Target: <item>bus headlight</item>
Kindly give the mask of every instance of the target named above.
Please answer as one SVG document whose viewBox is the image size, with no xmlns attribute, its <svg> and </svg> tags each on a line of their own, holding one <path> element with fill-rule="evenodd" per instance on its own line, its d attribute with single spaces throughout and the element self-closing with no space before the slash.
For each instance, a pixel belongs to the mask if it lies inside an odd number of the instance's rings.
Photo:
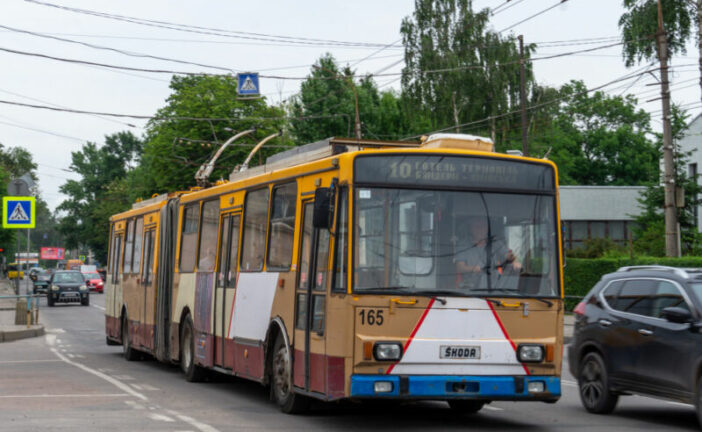
<svg viewBox="0 0 702 432">
<path fill-rule="evenodd" d="M 517 355 L 520 362 L 542 362 L 544 358 L 544 353 L 545 351 L 543 345 L 537 344 L 523 344 L 518 347 L 517 351 Z"/>
<path fill-rule="evenodd" d="M 392 342 L 377 342 L 374 347 L 374 356 L 377 361 L 395 361 L 400 359 L 402 355 L 402 346 L 400 343 Z"/>
</svg>

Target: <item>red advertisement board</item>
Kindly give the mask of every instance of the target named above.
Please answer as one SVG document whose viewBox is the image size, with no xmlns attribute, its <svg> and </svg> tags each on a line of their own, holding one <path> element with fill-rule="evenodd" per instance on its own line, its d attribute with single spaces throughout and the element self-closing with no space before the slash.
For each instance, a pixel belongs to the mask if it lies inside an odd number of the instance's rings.
<svg viewBox="0 0 702 432">
<path fill-rule="evenodd" d="M 64 259 L 65 255 L 65 248 L 49 247 L 41 247 L 40 250 L 40 258 L 47 260 L 59 260 Z"/>
</svg>

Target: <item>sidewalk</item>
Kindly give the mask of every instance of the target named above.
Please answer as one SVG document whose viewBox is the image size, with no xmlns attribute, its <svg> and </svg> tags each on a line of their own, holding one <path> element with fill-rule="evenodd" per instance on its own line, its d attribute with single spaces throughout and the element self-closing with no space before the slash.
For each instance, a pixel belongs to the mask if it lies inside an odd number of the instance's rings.
<svg viewBox="0 0 702 432">
<path fill-rule="evenodd" d="M 0 343 L 13 341 L 21 339 L 40 336 L 44 334 L 44 327 L 42 324 L 32 325 L 29 328 L 25 325 L 15 325 L 15 299 L 0 299 Z M 14 295 L 14 290 L 11 283 L 8 279 L 0 279 L 0 296 Z"/>
</svg>

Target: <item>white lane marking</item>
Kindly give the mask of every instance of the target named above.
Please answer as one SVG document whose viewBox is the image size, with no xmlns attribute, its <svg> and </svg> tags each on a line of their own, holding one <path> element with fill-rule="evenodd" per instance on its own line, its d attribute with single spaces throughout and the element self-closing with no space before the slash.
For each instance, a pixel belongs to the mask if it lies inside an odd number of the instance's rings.
<svg viewBox="0 0 702 432">
<path fill-rule="evenodd" d="M 505 409 L 497 407 L 488 405 L 487 404 L 484 408 L 488 410 L 495 411 L 502 411 Z"/>
<path fill-rule="evenodd" d="M 105 311 L 105 308 L 94 304 L 91 304 L 91 306 L 92 306 L 99 309 L 103 311 Z"/>
<path fill-rule="evenodd" d="M 57 351 L 55 348 L 51 348 L 51 351 L 62 360 L 67 363 L 74 366 L 79 368 L 100 378 L 112 384 L 120 389 L 125 392 L 144 401 L 149 400 L 146 396 L 134 390 L 126 384 L 121 382 L 117 379 L 116 379 L 96 370 L 77 362 L 70 360 Z"/>
<path fill-rule="evenodd" d="M 75 357 L 78 358 L 85 358 L 85 356 L 80 354 L 75 354 Z"/>
<path fill-rule="evenodd" d="M 131 384 L 131 386 L 138 390 L 143 390 L 143 389 L 140 385 L 136 384 Z"/>
<path fill-rule="evenodd" d="M 125 405 L 126 404 L 130 406 L 134 409 L 140 410 L 144 410 L 146 408 L 137 402 L 129 400 L 130 401 L 125 401 Z"/>
<path fill-rule="evenodd" d="M 15 364 L 34 363 L 38 363 L 57 362 L 61 362 L 61 360 L 55 359 L 47 359 L 43 360 L 25 360 L 5 361 L 0 361 L 0 364 Z"/>
<path fill-rule="evenodd" d="M 147 416 L 151 419 L 157 421 L 174 422 L 176 421 L 172 418 L 161 414 L 154 413 L 152 413 Z"/>
<path fill-rule="evenodd" d="M 69 353 L 65 354 L 70 358 L 74 358 L 76 356 L 73 354 Z M 64 350 L 63 350 L 64 352 L 66 351 Z"/>
<path fill-rule="evenodd" d="M 144 390 L 149 391 L 159 391 L 160 389 L 151 385 L 147 384 L 141 384 L 141 388 Z"/>
<path fill-rule="evenodd" d="M 44 330 L 47 333 L 56 334 L 60 334 L 65 333 L 65 330 L 64 330 L 60 328 L 49 328 Z"/>
<path fill-rule="evenodd" d="M 127 375 L 114 375 L 113 377 L 116 379 L 124 381 L 130 381 L 135 379 L 131 376 Z"/>
<path fill-rule="evenodd" d="M 26 395 L 0 395 L 0 398 L 6 399 L 13 398 L 67 398 L 98 397 L 125 397 L 130 395 L 124 393 L 117 393 L 113 394 L 48 394 Z"/>
<path fill-rule="evenodd" d="M 220 432 L 215 428 L 213 427 L 198 421 L 190 417 L 183 415 L 179 414 L 176 412 L 171 410 L 167 410 L 168 413 L 198 429 L 199 431 L 204 432 Z"/>
<path fill-rule="evenodd" d="M 567 386 L 575 387 L 579 387 L 578 386 L 577 382 L 570 381 L 566 380 L 562 380 L 561 383 Z"/>
<path fill-rule="evenodd" d="M 56 341 L 56 335 L 54 334 L 46 334 L 45 337 L 46 343 L 50 346 L 51 346 L 55 345 Z"/>
</svg>

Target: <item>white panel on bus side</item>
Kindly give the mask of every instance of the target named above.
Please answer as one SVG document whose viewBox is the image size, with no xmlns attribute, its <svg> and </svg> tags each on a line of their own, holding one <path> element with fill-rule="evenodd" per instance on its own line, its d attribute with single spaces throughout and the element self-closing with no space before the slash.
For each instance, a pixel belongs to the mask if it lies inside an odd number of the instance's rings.
<svg viewBox="0 0 702 432">
<path fill-rule="evenodd" d="M 274 272 L 247 273 L 243 272 L 239 274 L 234 302 L 234 312 L 231 322 L 228 335 L 229 338 L 242 338 L 263 341 L 265 337 L 269 322 L 279 274 Z"/>
</svg>

